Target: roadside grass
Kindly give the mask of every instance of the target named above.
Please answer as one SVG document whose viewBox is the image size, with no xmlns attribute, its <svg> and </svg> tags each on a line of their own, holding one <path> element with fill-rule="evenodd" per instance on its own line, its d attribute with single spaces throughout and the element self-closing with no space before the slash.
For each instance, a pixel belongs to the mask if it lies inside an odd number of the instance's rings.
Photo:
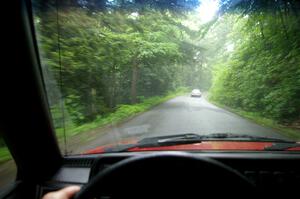
<svg viewBox="0 0 300 199">
<path fill-rule="evenodd" d="M 12 158 L 9 151 L 7 147 L 1 147 L 0 150 L 0 164 L 1 164 L 11 159 Z"/>
<path fill-rule="evenodd" d="M 173 98 L 187 93 L 189 89 L 185 88 L 181 88 L 173 92 L 171 92 L 164 96 L 157 96 L 149 98 L 144 100 L 140 103 L 132 105 L 127 105 L 123 104 L 118 106 L 115 112 L 111 113 L 104 117 L 99 117 L 92 122 L 88 123 L 78 126 L 67 126 L 66 133 L 66 138 L 71 137 L 78 134 L 84 133 L 91 130 L 103 127 L 107 125 L 113 125 L 118 123 L 124 121 L 129 118 L 153 108 L 153 107 Z M 5 147 L 0 147 L 0 164 L 4 163 L 12 158 L 8 149 L 4 146 Z M 57 137 L 60 142 L 63 139 L 64 135 L 62 128 L 57 128 L 56 131 Z"/>
<path fill-rule="evenodd" d="M 177 96 L 179 96 L 187 93 L 189 89 L 185 88 L 181 88 L 173 92 L 171 92 L 164 96 L 155 96 L 144 100 L 140 103 L 132 105 L 122 104 L 117 107 L 115 112 L 114 112 L 102 117 L 98 117 L 97 119 L 92 122 L 84 124 L 79 126 L 75 126 L 67 125 L 66 130 L 66 136 L 67 138 L 72 136 L 86 132 L 94 129 L 101 128 L 108 125 L 114 125 L 119 123 L 127 119 L 136 115 L 144 112 L 154 107 L 155 106 L 160 104 Z M 57 128 L 56 131 L 57 136 L 59 140 L 62 140 L 64 136 L 63 128 Z"/>
<path fill-rule="evenodd" d="M 275 121 L 271 119 L 263 117 L 258 113 L 256 112 L 249 112 L 238 109 L 235 109 L 224 105 L 220 103 L 210 99 L 208 96 L 207 98 L 209 101 L 210 102 L 219 107 L 225 109 L 238 115 L 245 118 L 255 122 L 256 123 L 262 126 L 264 126 L 272 128 L 276 130 L 277 130 L 277 132 L 286 137 L 295 141 L 300 141 L 300 130 L 288 127 L 288 126 L 281 125 L 279 124 Z"/>
</svg>

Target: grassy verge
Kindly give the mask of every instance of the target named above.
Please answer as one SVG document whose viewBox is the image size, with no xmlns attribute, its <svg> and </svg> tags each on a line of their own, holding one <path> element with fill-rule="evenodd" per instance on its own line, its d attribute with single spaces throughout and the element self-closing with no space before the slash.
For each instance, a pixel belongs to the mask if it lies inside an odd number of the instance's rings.
<svg viewBox="0 0 300 199">
<path fill-rule="evenodd" d="M 67 128 L 66 132 L 66 136 L 68 137 L 72 136 L 89 131 L 94 129 L 103 127 L 107 125 L 113 125 L 118 123 L 138 114 L 146 111 L 159 104 L 164 102 L 177 96 L 182 95 L 187 93 L 187 89 L 183 88 L 182 88 L 163 96 L 157 96 L 145 99 L 140 103 L 132 105 L 127 105 L 123 104 L 118 106 L 115 112 L 109 114 L 103 117 L 99 117 L 95 120 L 92 122 L 84 124 L 80 126 L 72 127 Z M 62 139 L 63 137 L 63 129 L 56 129 L 58 139 Z"/>
<path fill-rule="evenodd" d="M 116 124 L 125 120 L 140 113 L 144 112 L 159 104 L 164 102 L 177 96 L 182 95 L 187 93 L 187 89 L 181 89 L 164 96 L 159 96 L 153 97 L 146 99 L 142 102 L 134 105 L 119 105 L 116 111 L 104 117 L 99 117 L 94 121 L 80 126 L 68 128 L 66 132 L 67 137 L 75 135 L 108 125 Z M 296 129 L 291 128 L 281 125 L 270 119 L 262 117 L 259 113 L 252 112 L 248 112 L 238 109 L 231 108 L 212 100 L 207 96 L 206 98 L 212 103 L 231 112 L 235 113 L 243 117 L 251 120 L 261 125 L 277 129 L 279 133 L 291 139 L 299 141 L 300 139 L 300 131 Z M 7 161 L 11 159 L 11 155 L 6 147 L 0 147 L 0 164 Z M 63 129 L 56 129 L 59 140 L 63 138 Z"/>
<path fill-rule="evenodd" d="M 279 131 L 276 131 L 286 137 L 296 141 L 299 141 L 300 139 L 300 130 L 299 130 L 285 126 L 279 124 L 275 121 L 271 119 L 263 117 L 258 113 L 256 112 L 248 112 L 238 109 L 231 108 L 224 105 L 218 102 L 211 100 L 208 96 L 208 100 L 212 103 L 219 107 L 220 107 L 229 111 L 237 114 L 238 115 L 253 121 L 260 125 L 273 128 Z"/>
<path fill-rule="evenodd" d="M 173 92 L 172 92 L 164 96 L 157 96 L 149 98 L 144 100 L 140 103 L 133 105 L 119 105 L 115 112 L 111 113 L 104 117 L 99 117 L 94 121 L 80 126 L 72 127 L 67 128 L 66 132 L 66 136 L 69 137 L 82 133 L 98 128 L 105 127 L 103 126 L 116 124 L 125 120 L 138 114 L 146 111 L 159 104 L 164 102 L 177 96 L 182 95 L 187 93 L 187 89 L 183 88 Z M 0 147 L 0 164 L 4 163 L 12 158 L 9 151 L 6 147 Z M 57 135 L 60 141 L 63 137 L 63 129 L 56 129 Z"/>
<path fill-rule="evenodd" d="M 9 151 L 7 147 L 1 147 L 0 150 L 0 164 L 5 162 L 11 159 L 11 156 Z"/>
</svg>

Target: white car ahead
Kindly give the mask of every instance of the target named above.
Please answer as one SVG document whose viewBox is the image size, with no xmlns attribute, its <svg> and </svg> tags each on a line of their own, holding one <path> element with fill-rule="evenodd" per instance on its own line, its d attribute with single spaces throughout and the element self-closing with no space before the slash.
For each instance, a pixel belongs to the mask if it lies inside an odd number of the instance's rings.
<svg viewBox="0 0 300 199">
<path fill-rule="evenodd" d="M 198 89 L 193 89 L 190 96 L 193 97 L 201 97 L 202 94 L 200 90 Z"/>
</svg>

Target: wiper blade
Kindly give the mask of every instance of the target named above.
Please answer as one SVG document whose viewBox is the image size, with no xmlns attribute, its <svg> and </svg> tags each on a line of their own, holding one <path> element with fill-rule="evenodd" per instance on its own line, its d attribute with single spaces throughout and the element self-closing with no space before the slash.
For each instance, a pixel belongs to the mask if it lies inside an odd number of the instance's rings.
<svg viewBox="0 0 300 199">
<path fill-rule="evenodd" d="M 160 137 L 157 141 L 158 144 L 163 145 L 165 143 L 184 143 L 189 142 L 187 143 L 194 142 L 198 142 L 202 140 L 200 135 L 194 134 L 180 134 L 182 135 L 169 136 L 165 138 L 164 137 Z"/>
<path fill-rule="evenodd" d="M 135 144 L 132 144 L 117 146 L 116 147 L 107 149 L 106 152 L 118 152 L 127 151 L 130 149 L 137 147 L 141 148 L 154 147 L 166 146 L 175 145 L 186 144 L 199 143 L 203 141 L 243 141 L 264 142 L 268 142 L 283 143 L 292 144 L 296 143 L 292 141 L 275 138 L 256 136 L 242 134 L 222 133 L 216 133 L 204 135 L 202 135 L 191 133 L 187 133 L 189 134 L 181 134 L 165 136 L 161 136 L 155 137 L 145 138 L 141 140 Z"/>
<path fill-rule="evenodd" d="M 147 138 L 142 139 L 139 143 L 142 144 L 149 144 L 153 145 L 153 143 L 159 145 L 171 143 L 177 143 L 193 142 L 208 141 L 219 140 L 223 140 L 246 141 L 244 140 L 251 141 L 261 141 L 278 142 L 282 142 L 295 143 L 293 142 L 288 140 L 284 140 L 282 139 L 269 137 L 255 136 L 244 134 L 223 133 L 216 133 L 204 135 L 194 134 L 195 133 L 190 133 L 188 134 L 183 134 L 167 136 L 163 136 Z"/>
<path fill-rule="evenodd" d="M 275 142 L 293 143 L 294 143 L 293 141 L 277 138 L 270 137 L 256 136 L 244 134 L 223 133 L 222 133 L 217 133 L 213 134 L 210 134 L 206 136 L 202 136 L 202 139 L 205 140 L 205 139 L 208 140 L 220 139 L 225 140 L 230 140 L 239 141 L 237 140 L 243 141 L 247 140 L 254 141 L 258 141 Z"/>
<path fill-rule="evenodd" d="M 202 141 L 202 139 L 201 135 L 190 133 L 188 134 L 180 134 L 167 136 L 163 136 L 146 138 L 143 139 L 138 142 L 138 147 L 148 147 L 163 146 L 167 146 L 175 144 L 184 144 L 197 143 Z"/>
<path fill-rule="evenodd" d="M 291 148 L 300 147 L 300 144 L 298 143 L 276 143 L 272 144 L 272 146 L 265 147 L 264 150 L 269 151 L 282 151 L 287 150 Z"/>
<path fill-rule="evenodd" d="M 107 149 L 106 152 L 120 152 L 127 151 L 132 148 L 137 147 L 144 148 L 149 147 L 168 146 L 172 145 L 185 144 L 198 143 L 202 141 L 201 136 L 197 134 L 193 134 L 192 133 L 188 134 L 182 134 L 166 136 L 161 136 L 155 137 L 145 138 L 141 140 L 137 143 L 136 144 L 132 144 L 117 146 L 113 148 Z"/>
</svg>

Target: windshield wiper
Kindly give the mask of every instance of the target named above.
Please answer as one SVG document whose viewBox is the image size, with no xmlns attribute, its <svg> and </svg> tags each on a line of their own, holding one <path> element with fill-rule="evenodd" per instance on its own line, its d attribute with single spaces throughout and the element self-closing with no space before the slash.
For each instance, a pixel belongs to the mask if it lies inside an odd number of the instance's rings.
<svg viewBox="0 0 300 199">
<path fill-rule="evenodd" d="M 155 137 L 145 138 L 139 141 L 138 143 L 134 144 L 123 145 L 114 147 L 106 150 L 106 152 L 119 152 L 126 151 L 132 148 L 138 147 L 141 148 L 154 147 L 167 146 L 185 144 L 199 143 L 203 141 L 242 141 L 265 142 L 272 142 L 281 143 L 294 144 L 295 142 L 287 140 L 276 138 L 265 137 L 240 134 L 224 133 L 216 133 L 204 135 L 202 135 L 191 133 L 187 133 L 189 134 L 181 134 L 166 136 L 161 136 Z"/>
<path fill-rule="evenodd" d="M 272 146 L 265 147 L 264 150 L 269 151 L 282 151 L 287 150 L 291 148 L 300 147 L 300 144 L 299 143 L 295 143 L 295 142 L 293 143 L 273 143 Z"/>
<path fill-rule="evenodd" d="M 203 140 L 224 140 L 243 141 L 249 141 L 264 142 L 264 141 L 268 142 L 272 142 L 289 143 L 294 143 L 294 142 L 289 140 L 277 138 L 260 136 L 256 136 L 244 134 L 223 133 L 222 133 L 213 133 L 215 134 L 210 134 L 201 136 Z"/>
<path fill-rule="evenodd" d="M 191 134 L 183 134 L 167 136 L 161 136 L 157 137 L 145 138 L 138 142 L 141 144 L 149 144 L 153 145 L 153 143 L 154 143 L 158 145 L 162 145 L 172 143 L 188 143 L 195 142 L 221 140 L 245 141 L 261 141 L 278 142 L 282 142 L 295 143 L 293 142 L 288 140 L 284 140 L 282 139 L 269 137 L 255 136 L 243 134 L 222 133 L 216 133 L 204 135 L 202 135 L 190 133 Z"/>
<path fill-rule="evenodd" d="M 145 138 L 139 141 L 138 143 L 134 144 L 130 144 L 118 146 L 111 148 L 107 149 L 106 152 L 119 152 L 126 151 L 132 148 L 137 147 L 141 148 L 152 147 L 166 146 L 184 144 L 198 143 L 202 141 L 201 136 L 197 134 L 193 134 L 191 133 L 189 134 L 181 134 L 166 136 L 161 136 L 155 137 Z"/>
<path fill-rule="evenodd" d="M 202 139 L 200 135 L 196 134 L 179 134 L 181 135 L 176 135 L 152 138 L 146 138 L 142 140 L 141 139 L 141 143 L 147 144 L 148 143 L 153 143 L 152 140 L 153 139 L 157 139 L 156 141 L 159 146 L 167 144 L 168 145 L 172 143 L 178 143 L 176 144 L 187 143 L 193 143 L 202 141 Z"/>
</svg>

